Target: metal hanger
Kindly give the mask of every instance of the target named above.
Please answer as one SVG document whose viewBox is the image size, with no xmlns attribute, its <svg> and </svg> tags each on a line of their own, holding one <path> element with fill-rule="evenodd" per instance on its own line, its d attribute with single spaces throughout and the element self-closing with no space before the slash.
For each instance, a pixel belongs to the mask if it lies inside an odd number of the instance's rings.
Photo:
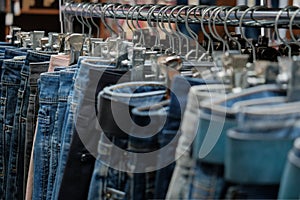
<svg viewBox="0 0 300 200">
<path fill-rule="evenodd" d="M 201 24 L 201 28 L 203 33 L 208 39 L 208 43 L 207 54 L 209 54 L 211 48 L 212 56 L 214 52 L 213 41 L 212 37 L 207 33 L 205 29 L 204 22 L 206 16 L 210 11 L 215 9 L 216 8 L 218 7 L 216 6 L 213 6 L 209 7 L 205 9 L 204 10 L 202 14 L 202 17 L 200 19 Z"/>
<path fill-rule="evenodd" d="M 134 34 L 133 29 L 129 23 L 129 15 L 131 11 L 135 8 L 134 6 L 130 6 L 127 12 L 126 17 L 126 23 L 128 27 L 132 33 L 133 35 L 133 32 Z"/>
<path fill-rule="evenodd" d="M 195 50 L 192 50 L 187 53 L 186 58 L 188 61 L 190 54 L 191 56 L 191 53 L 195 52 L 195 60 L 198 60 L 200 56 L 199 57 L 200 46 L 198 42 L 198 34 L 197 34 L 190 28 L 189 23 L 189 19 L 191 18 L 189 18 L 192 12 L 194 12 L 200 8 L 198 7 L 193 7 L 187 11 L 186 19 L 185 20 L 185 24 L 187 31 L 192 38 L 195 42 L 196 46 L 195 45 Z M 202 54 L 206 53 L 204 49 L 201 49 Z"/>
<path fill-rule="evenodd" d="M 113 8 L 113 12 L 114 20 L 117 25 L 119 33 L 119 37 L 124 40 L 126 39 L 126 33 L 121 25 L 119 24 L 117 19 L 116 18 L 117 13 L 119 9 L 120 9 L 124 10 L 125 6 L 128 6 L 126 5 L 121 4 L 119 5 L 114 9 Z"/>
<path fill-rule="evenodd" d="M 257 8 L 257 6 L 253 6 L 255 7 L 251 7 L 245 10 L 240 19 L 239 24 L 239 30 L 240 28 L 241 35 L 246 42 L 250 45 L 252 49 L 253 61 L 254 63 L 256 60 L 256 56 L 255 47 L 253 43 L 247 38 L 242 28 L 243 24 L 243 21 L 248 12 L 252 10 Z"/>
<path fill-rule="evenodd" d="M 157 23 L 159 29 L 163 32 L 164 32 L 169 41 L 169 48 L 168 48 L 165 50 L 167 54 L 168 53 L 173 52 L 172 46 L 172 42 L 170 37 L 168 31 L 167 31 L 164 29 L 163 28 L 161 25 L 161 23 L 159 19 L 161 18 L 163 22 L 163 18 L 164 16 L 162 15 L 165 8 L 166 10 L 167 6 L 162 6 L 159 10 L 157 14 L 157 19 L 156 23 Z"/>
<path fill-rule="evenodd" d="M 224 52 L 227 50 L 225 49 L 230 50 L 229 46 L 228 41 L 221 36 L 219 34 L 216 28 L 216 23 L 217 19 L 215 18 L 220 17 L 219 13 L 221 12 L 225 12 L 232 8 L 233 7 L 227 6 L 221 6 L 219 10 L 217 10 L 215 15 L 213 19 L 213 29 L 216 35 L 223 44 L 223 52 Z M 227 23 L 227 22 L 221 19 L 221 20 L 224 24 Z"/>
<path fill-rule="evenodd" d="M 152 21 L 150 20 L 155 19 L 154 12 L 155 12 L 157 8 L 162 7 L 162 5 L 154 5 L 149 11 L 147 15 L 147 22 L 148 26 L 151 30 L 155 32 L 155 43 L 153 47 L 151 48 L 152 50 L 157 49 L 155 48 L 161 49 L 160 38 L 160 34 L 155 25 L 150 22 Z"/>
<path fill-rule="evenodd" d="M 242 53 L 241 50 L 241 45 L 240 43 L 236 38 L 232 37 L 232 36 L 229 31 L 227 25 L 229 17 L 230 16 L 232 12 L 236 12 L 242 10 L 244 10 L 248 8 L 248 6 L 236 6 L 232 8 L 227 12 L 227 13 L 224 19 L 224 30 L 229 39 L 233 40 L 235 43 L 236 41 L 236 43 L 238 47 L 238 51 L 241 53 Z M 231 24 L 234 23 L 234 21 L 233 23 L 231 18 L 230 21 Z M 240 21 L 236 19 L 237 23 L 238 22 Z"/>
<path fill-rule="evenodd" d="M 165 23 L 163 22 L 167 21 L 168 23 L 169 19 L 169 15 L 168 17 L 167 12 L 168 11 L 172 9 L 177 6 L 169 5 L 167 6 L 166 6 L 162 13 L 161 24 L 162 28 L 166 31 L 167 35 L 170 37 L 171 41 L 171 45 L 172 53 L 176 53 L 176 54 L 178 53 L 176 48 L 175 47 L 175 39 L 172 29 L 169 29 L 170 31 L 165 27 Z M 170 28 L 172 27 L 167 27 Z M 166 19 L 165 17 L 166 15 Z"/>
<path fill-rule="evenodd" d="M 274 28 L 277 36 L 280 41 L 287 47 L 289 51 L 288 53 L 288 57 L 291 58 L 292 56 L 292 49 L 288 42 L 281 37 L 278 28 L 279 30 L 278 24 L 279 26 L 279 21 L 280 17 L 282 14 L 282 13 L 286 11 L 286 12 L 292 9 L 296 9 L 299 7 L 291 6 L 286 6 L 286 7 L 280 10 L 277 15 L 275 19 L 275 26 Z"/>
<path fill-rule="evenodd" d="M 100 9 L 99 9 L 101 12 L 101 20 L 105 27 L 109 30 L 110 34 L 110 37 L 116 37 L 118 35 L 111 26 L 108 25 L 105 19 L 105 16 L 108 8 L 114 5 L 112 4 L 107 4 L 102 7 L 100 3 Z"/>
<path fill-rule="evenodd" d="M 85 19 L 85 21 L 83 16 L 84 12 L 85 12 L 87 16 L 88 14 L 86 13 L 89 13 L 89 15 L 92 13 L 87 12 L 90 10 L 88 9 L 91 4 L 89 3 L 84 3 L 83 7 L 82 8 L 81 17 L 82 21 L 88 28 L 88 37 L 91 37 L 92 31 L 92 27 L 89 21 L 88 22 L 88 18 L 86 15 Z M 85 10 L 86 6 L 88 8 Z"/>
<path fill-rule="evenodd" d="M 80 20 L 78 16 L 79 16 L 79 15 L 78 11 L 80 7 L 82 7 L 83 4 L 81 3 L 79 3 L 76 8 L 75 15 L 75 16 L 77 20 L 82 26 L 82 34 L 86 33 L 85 32 L 85 27 L 84 23 Z"/>
<path fill-rule="evenodd" d="M 186 34 L 182 33 L 178 25 L 179 18 L 180 16 L 181 20 L 185 20 L 183 19 L 185 18 L 181 17 L 181 12 L 190 7 L 191 6 L 182 6 L 178 11 L 175 18 L 176 31 L 178 32 L 183 39 L 184 40 L 186 41 L 186 52 L 187 54 L 190 50 L 190 45 L 188 36 Z"/>
<path fill-rule="evenodd" d="M 182 38 L 180 34 L 176 31 L 172 31 L 174 32 L 170 32 L 175 36 L 174 39 L 176 39 L 177 37 L 178 43 L 178 52 L 175 52 L 179 55 L 183 54 L 182 53 Z M 170 30 L 174 30 L 172 28 L 171 19 L 174 20 L 174 12 L 177 10 L 179 13 L 178 9 L 182 7 L 182 5 L 178 5 L 174 7 L 170 12 L 168 19 L 168 26 Z M 177 27 L 177 23 L 175 24 L 176 26 L 176 30 L 178 29 Z"/>
<path fill-rule="evenodd" d="M 289 30 L 291 38 L 299 47 L 300 45 L 300 41 L 296 39 L 296 38 L 293 31 L 293 26 L 296 25 L 298 25 L 294 23 L 295 18 L 300 11 L 300 8 L 296 10 L 290 20 L 289 26 Z"/>
<path fill-rule="evenodd" d="M 93 19 L 93 14 L 95 10 L 95 9 L 97 6 L 97 4 L 92 5 L 91 3 L 92 7 L 89 7 L 89 11 L 91 15 L 89 16 L 91 16 L 91 20 L 92 24 L 96 27 L 97 33 L 96 37 L 99 38 L 100 38 L 100 29 L 99 25 L 97 25 Z"/>
</svg>

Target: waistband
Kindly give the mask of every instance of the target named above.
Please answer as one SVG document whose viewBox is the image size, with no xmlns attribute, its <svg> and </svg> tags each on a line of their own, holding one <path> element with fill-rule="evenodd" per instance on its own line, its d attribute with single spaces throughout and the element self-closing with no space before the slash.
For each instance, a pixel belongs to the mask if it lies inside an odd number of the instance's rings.
<svg viewBox="0 0 300 200">
<path fill-rule="evenodd" d="M 27 55 L 26 58 L 25 64 L 28 65 L 30 64 L 28 63 L 35 62 L 39 62 L 50 61 L 51 55 L 43 53 L 36 52 L 36 51 L 29 50 Z"/>
<path fill-rule="evenodd" d="M 229 117 L 234 117 L 235 119 L 235 115 L 239 111 L 235 109 L 233 105 L 237 102 L 254 99 L 261 99 L 261 101 L 263 101 L 262 99 L 270 97 L 282 96 L 286 96 L 286 90 L 285 90 L 281 88 L 277 85 L 263 85 L 261 86 L 257 86 L 252 88 L 248 88 L 239 93 L 232 93 L 225 95 L 225 97 L 221 99 L 210 100 L 206 100 L 202 101 L 200 105 L 205 112 L 211 114 L 224 116 L 224 114 Z"/>
<path fill-rule="evenodd" d="M 24 61 L 15 61 L 12 59 L 10 60 L 5 60 L 3 61 L 2 70 L 2 83 L 4 84 L 8 83 L 9 84 L 19 84 L 21 79 L 21 72 L 22 68 L 24 65 Z"/>
<path fill-rule="evenodd" d="M 27 54 L 27 52 L 22 51 L 18 49 L 6 49 L 5 52 L 5 58 L 10 59 L 15 57 L 16 56 L 26 56 Z"/>
</svg>

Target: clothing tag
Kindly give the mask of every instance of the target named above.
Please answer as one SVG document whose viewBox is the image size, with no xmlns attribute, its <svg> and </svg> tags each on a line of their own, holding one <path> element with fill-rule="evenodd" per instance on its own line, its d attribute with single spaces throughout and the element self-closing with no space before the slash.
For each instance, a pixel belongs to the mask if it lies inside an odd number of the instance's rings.
<svg viewBox="0 0 300 200">
<path fill-rule="evenodd" d="M 13 23 L 13 13 L 7 13 L 5 17 L 5 25 L 7 26 L 11 26 Z"/>
</svg>

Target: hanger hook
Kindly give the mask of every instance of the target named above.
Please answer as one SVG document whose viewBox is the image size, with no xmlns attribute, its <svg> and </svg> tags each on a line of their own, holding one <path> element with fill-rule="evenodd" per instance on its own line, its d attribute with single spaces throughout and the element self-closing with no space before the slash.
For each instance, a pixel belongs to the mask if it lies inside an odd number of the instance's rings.
<svg viewBox="0 0 300 200">
<path fill-rule="evenodd" d="M 170 38 L 171 40 L 171 47 L 173 52 L 171 53 L 178 53 L 173 51 L 176 51 L 175 46 L 175 39 L 173 35 L 172 29 L 171 28 L 169 33 L 168 29 L 165 26 L 164 20 L 165 21 L 167 21 L 168 23 L 170 15 L 169 18 L 167 12 L 167 11 L 174 8 L 176 6 L 171 5 L 167 5 L 162 14 L 161 23 L 161 24 L 163 28 L 166 32 Z M 166 19 L 165 17 L 166 15 Z"/>
<path fill-rule="evenodd" d="M 299 47 L 300 45 L 300 43 L 296 38 L 293 32 L 293 27 L 295 18 L 300 11 L 300 8 L 296 10 L 293 15 L 290 21 L 289 27 L 289 31 L 292 39 Z"/>
<path fill-rule="evenodd" d="M 179 17 L 182 19 L 180 20 L 184 20 L 184 18 L 180 16 L 180 15 L 182 11 L 188 8 L 190 6 L 184 5 L 179 6 L 181 7 L 178 11 L 175 18 L 176 19 L 175 22 L 177 32 L 186 40 L 186 53 L 190 52 L 189 51 L 189 39 L 187 35 L 181 32 L 181 31 L 178 25 Z"/>
<path fill-rule="evenodd" d="M 279 40 L 286 45 L 289 51 L 288 54 L 289 58 L 293 57 L 292 56 L 292 49 L 290 45 L 289 45 L 287 41 L 286 41 L 280 36 L 279 29 L 278 24 L 279 26 L 279 21 L 280 17 L 284 11 L 288 11 L 293 8 L 297 8 L 298 7 L 290 6 L 286 6 L 286 7 L 280 10 L 277 15 L 275 21 L 275 28 L 274 26 L 276 34 Z"/>
<path fill-rule="evenodd" d="M 128 27 L 131 31 L 133 34 L 133 29 L 129 23 L 129 16 L 130 12 L 134 9 L 134 6 L 130 6 L 127 12 L 126 17 L 126 23 Z"/>
<path fill-rule="evenodd" d="M 152 31 L 155 30 L 155 44 L 153 48 L 158 47 L 160 44 L 160 35 L 157 29 L 155 27 L 155 29 L 153 28 L 154 26 L 151 22 L 152 19 L 156 19 L 155 18 L 153 14 L 156 9 L 162 5 L 155 5 L 153 6 L 152 6 L 148 12 L 147 17 L 147 23 L 149 27 Z"/>
<path fill-rule="evenodd" d="M 219 17 L 219 19 L 224 23 L 222 24 L 226 24 L 226 20 L 225 22 L 223 18 L 222 20 L 219 14 L 221 13 L 219 12 L 224 12 L 225 10 L 225 15 L 226 17 L 226 12 L 232 8 L 231 6 L 222 6 L 216 13 L 214 17 L 213 24 L 213 28 L 215 33 L 223 44 L 223 52 L 224 52 L 227 50 L 225 49 L 230 50 L 229 46 L 228 41 L 221 36 L 220 35 L 217 30 L 216 27 L 216 20 L 217 22 L 216 18 Z"/>
<path fill-rule="evenodd" d="M 163 20 L 164 15 L 163 17 L 163 11 L 169 7 L 165 5 L 161 7 L 158 12 L 157 17 L 157 24 L 160 30 L 164 32 L 166 36 L 167 38 L 168 36 L 169 42 L 169 46 L 168 50 L 171 50 L 172 45 L 172 41 L 170 37 L 168 32 L 163 28 L 159 20 L 160 20 L 160 15 L 162 15 L 161 18 L 162 22 Z"/>
<path fill-rule="evenodd" d="M 123 6 L 124 7 L 128 5 L 119 4 L 121 5 L 118 5 L 115 9 L 113 13 L 114 13 L 114 19 L 116 24 L 117 24 L 119 32 L 120 30 L 120 35 L 122 39 L 125 39 L 126 38 L 126 34 L 123 28 L 118 22 L 116 18 L 116 17 L 118 10 L 122 8 L 123 10 Z"/>
<path fill-rule="evenodd" d="M 78 13 L 79 11 L 78 12 L 79 9 L 82 5 L 82 3 L 79 3 L 76 8 L 75 15 L 75 16 L 77 20 L 82 26 L 82 34 L 84 34 L 85 30 L 83 22 L 80 21 L 78 15 L 80 14 Z"/>
<path fill-rule="evenodd" d="M 84 3 L 84 5 L 82 7 L 81 18 L 83 23 L 87 26 L 89 30 L 88 31 L 88 36 L 91 37 L 92 29 L 92 28 L 89 22 L 88 23 L 88 19 L 89 18 L 85 17 L 85 21 L 83 15 L 85 13 L 87 17 L 89 15 L 86 13 L 90 13 L 85 10 L 86 6 L 87 7 L 87 11 L 90 5 L 90 3 Z"/>
<path fill-rule="evenodd" d="M 176 5 L 178 6 L 174 6 L 170 12 L 168 19 L 168 26 L 170 30 L 174 29 L 172 27 L 171 20 L 174 15 L 174 13 L 179 7 L 180 9 L 181 5 Z M 176 31 L 174 31 L 173 34 L 177 37 L 178 41 L 178 50 L 177 54 L 180 55 L 182 54 L 182 40 L 179 33 Z M 173 19 L 174 22 L 175 21 L 175 22 L 176 27 L 175 27 L 177 30 L 177 25 L 176 20 Z"/>
<path fill-rule="evenodd" d="M 108 8 L 114 5 L 112 4 L 107 4 L 102 7 L 101 8 L 101 19 L 105 27 L 109 30 L 111 37 L 116 37 L 114 36 L 118 35 L 113 29 L 112 27 L 108 25 L 105 19 L 105 15 Z"/>
<path fill-rule="evenodd" d="M 247 6 L 241 5 L 243 6 L 236 6 L 230 9 L 227 13 L 224 19 L 225 23 L 224 24 L 224 30 L 226 34 L 228 37 L 229 38 L 235 42 L 238 46 L 238 50 L 241 54 L 241 45 L 239 41 L 233 37 L 232 36 L 229 31 L 228 29 L 227 22 L 231 13 L 235 11 L 236 12 L 241 10 L 245 10 L 249 7 Z M 232 22 L 231 18 L 230 21 L 231 22 Z"/>
<path fill-rule="evenodd" d="M 216 6 L 210 6 L 212 7 L 208 7 L 205 9 L 204 10 L 202 14 L 202 17 L 200 19 L 201 24 L 201 28 L 203 33 L 208 39 L 208 47 L 207 51 L 209 52 L 210 47 L 213 55 L 214 50 L 212 37 L 207 33 L 205 29 L 204 22 L 205 19 L 204 19 L 207 14 L 210 11 L 218 7 Z"/>
<path fill-rule="evenodd" d="M 88 9 L 90 9 L 90 15 L 92 24 L 96 27 L 97 31 L 97 33 L 96 37 L 98 37 L 99 39 L 100 35 L 100 29 L 98 25 L 94 22 L 93 15 L 94 11 L 97 6 L 97 4 L 92 5 L 91 3 L 92 6 Z"/>
<path fill-rule="evenodd" d="M 254 6 L 254 7 L 247 8 L 244 12 L 240 18 L 239 24 L 239 28 L 242 36 L 245 40 L 251 47 L 252 48 L 253 62 L 257 61 L 256 60 L 256 56 L 255 47 L 252 42 L 248 39 L 242 29 L 243 21 L 247 13 L 252 10 L 256 8 L 258 6 Z"/>
</svg>

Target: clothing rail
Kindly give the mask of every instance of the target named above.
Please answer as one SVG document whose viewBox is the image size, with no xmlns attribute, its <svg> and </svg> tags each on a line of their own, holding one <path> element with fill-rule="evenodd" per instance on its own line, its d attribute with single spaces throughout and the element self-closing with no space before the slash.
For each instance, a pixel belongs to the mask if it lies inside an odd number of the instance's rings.
<svg viewBox="0 0 300 200">
<path fill-rule="evenodd" d="M 238 26 L 241 19 L 242 19 L 242 26 L 271 27 L 276 23 L 280 27 L 286 28 L 291 25 L 295 28 L 300 28 L 300 8 L 292 6 L 280 9 L 273 9 L 260 6 L 251 7 L 243 6 L 230 7 L 228 6 L 197 6 L 175 5 L 171 6 L 167 5 L 152 5 L 148 4 L 142 5 L 132 5 L 110 4 L 71 3 L 66 4 L 61 6 L 62 13 L 66 15 L 75 15 L 83 17 L 100 17 L 120 19 L 133 20 L 150 21 L 154 22 L 185 23 L 186 21 L 189 23 L 207 23 L 212 20 L 214 20 L 216 25 L 222 25 L 225 23 L 232 26 Z"/>
</svg>

